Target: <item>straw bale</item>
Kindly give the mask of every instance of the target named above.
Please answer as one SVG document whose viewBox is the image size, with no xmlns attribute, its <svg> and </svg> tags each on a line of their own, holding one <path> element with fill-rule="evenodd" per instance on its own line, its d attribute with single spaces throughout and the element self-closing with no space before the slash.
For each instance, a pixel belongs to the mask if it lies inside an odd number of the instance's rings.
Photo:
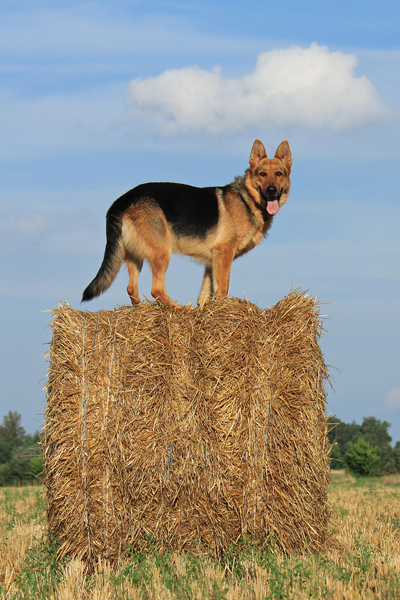
<svg viewBox="0 0 400 600">
<path fill-rule="evenodd" d="M 102 557 L 113 561 L 129 547 L 143 546 L 152 537 L 162 546 L 179 550 L 195 548 L 218 553 L 245 537 L 264 544 L 273 538 L 278 548 L 290 552 L 298 549 L 323 550 L 330 542 L 327 496 L 329 461 L 324 383 L 328 373 L 318 342 L 322 327 L 316 301 L 296 290 L 266 311 L 245 300 L 233 299 L 212 302 L 201 308 L 172 309 L 150 304 L 93 313 L 76 310 L 63 303 L 53 312 L 45 430 L 45 478 L 47 489 L 49 527 L 61 541 L 60 555 L 69 555 L 93 563 Z"/>
</svg>

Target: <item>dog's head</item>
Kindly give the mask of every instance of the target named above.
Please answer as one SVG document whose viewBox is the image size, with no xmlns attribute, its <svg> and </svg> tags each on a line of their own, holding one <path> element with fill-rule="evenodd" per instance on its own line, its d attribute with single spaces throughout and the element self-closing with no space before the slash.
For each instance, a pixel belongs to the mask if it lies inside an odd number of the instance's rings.
<svg viewBox="0 0 400 600">
<path fill-rule="evenodd" d="M 273 159 L 268 158 L 264 146 L 261 141 L 256 140 L 253 145 L 249 161 L 250 166 L 246 173 L 246 182 L 248 190 L 256 201 L 260 202 L 269 215 L 275 215 L 279 209 L 286 201 L 289 194 L 290 186 L 290 174 L 292 163 L 292 159 L 288 141 L 284 141 L 280 144 Z"/>
</svg>

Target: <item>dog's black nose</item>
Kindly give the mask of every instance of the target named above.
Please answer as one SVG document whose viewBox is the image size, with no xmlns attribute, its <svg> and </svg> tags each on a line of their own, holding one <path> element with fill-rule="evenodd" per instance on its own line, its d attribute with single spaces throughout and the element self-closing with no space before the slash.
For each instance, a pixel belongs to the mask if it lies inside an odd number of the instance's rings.
<svg viewBox="0 0 400 600">
<path fill-rule="evenodd" d="M 266 192 L 267 196 L 276 197 L 277 193 L 277 187 L 274 185 L 272 184 L 267 187 Z"/>
</svg>

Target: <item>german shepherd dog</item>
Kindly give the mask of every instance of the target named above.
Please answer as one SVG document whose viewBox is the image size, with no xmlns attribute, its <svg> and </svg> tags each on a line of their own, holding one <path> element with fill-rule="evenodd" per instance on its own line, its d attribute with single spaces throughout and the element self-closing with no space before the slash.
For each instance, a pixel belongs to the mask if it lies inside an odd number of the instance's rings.
<svg viewBox="0 0 400 600">
<path fill-rule="evenodd" d="M 165 281 L 165 277 L 172 252 L 187 255 L 206 265 L 198 302 L 200 306 L 213 296 L 217 299 L 225 298 L 228 293 L 231 266 L 234 259 L 246 253 L 261 242 L 268 232 L 274 216 L 288 198 L 292 160 L 288 142 L 284 141 L 279 146 L 273 159 L 268 158 L 263 144 L 256 139 L 251 152 L 249 166 L 243 177 L 236 177 L 234 182 L 222 187 L 210 187 L 200 188 L 177 183 L 149 183 L 140 185 L 129 191 L 116 200 L 107 212 L 106 230 L 107 238 L 103 262 L 96 276 L 83 293 L 82 301 L 88 301 L 104 292 L 112 283 L 124 260 L 128 268 L 129 280 L 127 291 L 133 305 L 141 303 L 138 287 L 138 279 L 144 260 L 149 262 L 152 272 L 152 296 L 159 302 L 172 307 L 180 306 L 168 296 Z"/>
</svg>

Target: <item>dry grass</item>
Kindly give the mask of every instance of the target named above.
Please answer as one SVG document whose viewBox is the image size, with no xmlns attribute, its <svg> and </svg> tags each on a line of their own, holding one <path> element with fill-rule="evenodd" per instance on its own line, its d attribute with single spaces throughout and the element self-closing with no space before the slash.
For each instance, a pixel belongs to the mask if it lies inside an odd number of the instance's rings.
<svg viewBox="0 0 400 600">
<path fill-rule="evenodd" d="M 400 571 L 400 475 L 385 476 L 380 479 L 357 480 L 343 472 L 332 472 L 333 481 L 330 491 L 330 496 L 338 514 L 336 521 L 336 536 L 343 548 L 344 554 L 348 554 L 358 549 L 358 555 L 363 547 L 370 548 L 370 557 L 377 575 L 384 575 L 391 570 Z"/>
<path fill-rule="evenodd" d="M 19 488 L 0 488 L 0 585 L 8 589 L 13 583 L 24 562 L 27 550 L 35 544 L 44 535 L 46 528 L 43 511 L 45 492 L 44 488 L 35 487 Z"/>
<path fill-rule="evenodd" d="M 45 512 L 41 500 L 38 507 L 37 488 L 27 488 L 23 491 L 0 489 L 0 597 L 4 600 L 34 600 L 49 599 L 55 600 L 198 599 L 215 599 L 243 600 L 273 598 L 352 600 L 398 599 L 400 586 L 400 476 L 378 479 L 355 480 L 342 473 L 333 473 L 329 496 L 333 506 L 335 534 L 343 546 L 342 554 L 327 552 L 315 555 L 300 553 L 290 557 L 280 553 L 262 552 L 251 546 L 243 546 L 241 550 L 227 553 L 218 561 L 197 553 L 160 553 L 154 548 L 146 553 L 134 553 L 131 558 L 122 560 L 114 571 L 103 560 L 89 577 L 85 564 L 75 559 L 66 564 L 54 563 L 49 555 L 47 539 L 41 540 Z M 59 570 L 57 577 L 50 578 L 53 569 Z"/>
<path fill-rule="evenodd" d="M 196 549 L 221 555 L 231 544 L 245 538 L 266 543 L 273 538 L 280 549 L 291 552 L 300 548 L 319 551 L 331 545 L 327 493 L 329 467 L 324 382 L 327 372 L 318 341 L 322 329 L 316 301 L 302 293 L 292 292 L 271 309 L 263 310 L 245 300 L 214 301 L 202 308 L 174 310 L 152 304 L 93 313 L 75 310 L 64 304 L 54 311 L 45 428 L 46 477 L 49 525 L 61 541 L 60 553 L 95 564 L 99 559 L 116 560 L 127 546 L 142 547 L 150 535 L 168 550 Z"/>
</svg>

